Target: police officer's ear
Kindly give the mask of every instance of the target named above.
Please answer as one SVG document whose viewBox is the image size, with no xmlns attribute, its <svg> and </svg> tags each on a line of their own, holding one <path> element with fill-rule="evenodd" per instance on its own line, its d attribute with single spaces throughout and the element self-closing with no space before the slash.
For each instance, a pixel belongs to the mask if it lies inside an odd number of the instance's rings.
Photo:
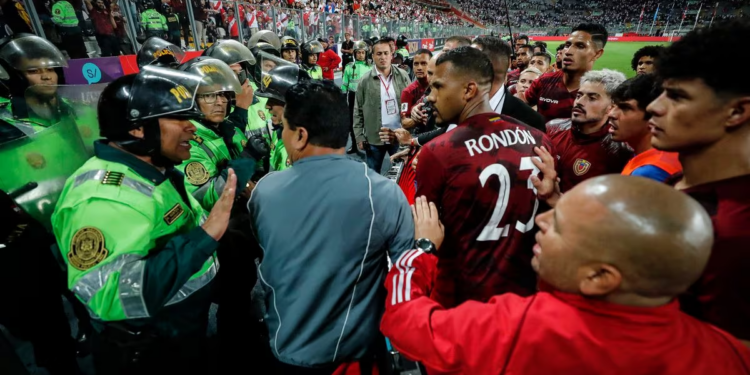
<svg viewBox="0 0 750 375">
<path fill-rule="evenodd" d="M 144 128 L 142 126 L 136 129 L 133 129 L 129 131 L 129 134 L 136 138 L 143 139 L 145 136 Z"/>
</svg>

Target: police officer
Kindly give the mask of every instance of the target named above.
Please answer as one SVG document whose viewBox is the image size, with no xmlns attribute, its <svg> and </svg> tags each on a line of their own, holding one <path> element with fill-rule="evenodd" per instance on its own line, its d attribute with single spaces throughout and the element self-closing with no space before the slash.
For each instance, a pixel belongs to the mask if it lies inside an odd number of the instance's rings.
<svg viewBox="0 0 750 375">
<path fill-rule="evenodd" d="M 235 73 L 223 61 L 209 57 L 198 57 L 181 65 L 178 70 L 201 75 L 203 79 L 196 96 L 196 104 L 203 116 L 198 120 L 190 120 L 197 129 L 191 142 L 190 158 L 184 161 L 179 167 L 187 177 L 187 189 L 201 204 L 206 210 L 210 210 L 221 195 L 229 168 L 234 169 L 240 185 L 249 187 L 239 193 L 247 198 L 251 191 L 250 186 L 255 169 L 256 160 L 264 156 L 258 154 L 252 144 L 248 145 L 248 141 L 244 133 L 246 115 L 240 117 L 241 122 L 234 119 L 225 119 L 229 111 L 229 107 L 236 94 L 242 92 L 242 87 Z M 265 145 L 261 138 L 260 145 Z"/>
<path fill-rule="evenodd" d="M 147 65 L 140 73 L 121 77 L 109 84 L 102 94 L 98 106 L 101 134 L 106 139 L 95 143 L 95 156 L 90 159 L 68 179 L 52 218 L 54 233 L 67 267 L 69 288 L 88 309 L 94 329 L 91 339 L 94 365 L 98 374 L 205 373 L 211 356 L 205 345 L 205 337 L 211 300 L 210 286 L 219 268 L 216 256 L 219 241 L 225 234 L 237 187 L 237 178 L 233 171 L 228 172 L 224 189 L 207 218 L 199 202 L 186 192 L 184 176 L 173 167 L 190 157 L 191 144 L 196 128 L 189 120 L 200 117 L 195 98 L 202 79 L 197 75 Z M 189 170 L 191 179 L 203 178 L 200 170 Z"/>
<path fill-rule="evenodd" d="M 166 38 L 168 33 L 167 19 L 154 8 L 154 2 L 150 0 L 145 0 L 144 5 L 145 11 L 141 13 L 141 25 L 145 32 L 146 37 L 157 37 Z"/>
<path fill-rule="evenodd" d="M 169 68 L 176 68 L 182 61 L 185 57 L 184 51 L 176 45 L 158 37 L 150 37 L 143 43 L 136 56 L 137 65 L 141 70 L 144 66 L 151 65 Z"/>
<path fill-rule="evenodd" d="M 59 35 L 60 35 L 62 48 L 67 51 L 70 58 L 88 58 L 87 50 L 83 41 L 83 36 L 82 29 L 79 24 L 79 20 L 72 5 L 67 0 L 58 0 L 54 2 L 51 10 L 52 14 L 52 20 L 55 25 Z"/>
<path fill-rule="evenodd" d="M 98 127 L 95 111 L 80 103 L 74 103 L 59 93 L 59 86 L 64 84 L 62 68 L 67 66 L 67 61 L 61 52 L 49 41 L 32 34 L 18 34 L 0 41 L 0 62 L 8 74 L 7 79 L 2 81 L 9 91 L 10 98 L 0 98 L 0 118 L 18 128 L 28 135 L 44 130 L 55 124 L 65 121 L 74 122 L 78 127 L 84 143 L 91 149 L 94 140 L 98 138 Z"/>
<path fill-rule="evenodd" d="M 284 36 L 281 40 L 281 57 L 285 60 L 290 62 L 294 64 L 298 64 L 299 50 L 299 44 L 296 39 L 289 36 Z"/>
<path fill-rule="evenodd" d="M 397 51 L 394 53 L 402 55 L 403 61 L 406 61 L 410 56 L 408 49 L 407 50 L 408 44 L 408 38 L 404 35 L 399 35 L 396 41 Z"/>
<path fill-rule="evenodd" d="M 272 70 L 263 75 L 263 83 L 257 95 L 268 99 L 267 104 L 267 108 L 272 114 L 271 121 L 273 124 L 273 131 L 271 135 L 271 148 L 270 152 L 271 170 L 278 171 L 286 169 L 291 166 L 281 135 L 283 128 L 282 120 L 284 109 L 286 103 L 285 96 L 287 90 L 301 81 L 312 79 L 307 72 L 295 66 L 281 66 Z"/>
<path fill-rule="evenodd" d="M 174 12 L 173 8 L 168 4 L 163 4 L 163 8 L 164 16 L 166 20 L 167 30 L 167 37 L 170 43 L 177 45 L 181 45 L 181 23 L 180 16 Z"/>
<path fill-rule="evenodd" d="M 55 242 L 54 238 L 44 225 L 49 226 L 49 216 L 55 206 L 43 203 L 54 201 L 61 190 L 47 188 L 47 181 L 55 181 L 57 177 L 65 178 L 85 160 L 85 151 L 77 130 L 72 122 L 61 123 L 44 130 L 44 134 L 26 133 L 20 128 L 0 119 L 0 158 L 8 167 L 0 178 L 0 215 L 3 219 L 0 225 L 0 246 L 5 264 L 12 265 L 0 273 L 0 284 L 14 286 L 1 289 L 0 298 L 5 305 L 0 310 L 0 322 L 14 337 L 30 342 L 33 347 L 36 365 L 47 369 L 52 375 L 77 373 L 76 348 L 60 295 L 67 293 L 67 288 L 63 287 L 64 275 L 50 249 Z M 11 77 L 0 65 L 0 78 L 7 80 Z M 85 331 L 85 321 L 79 321 L 79 332 Z M 4 350 L 0 349 L 0 356 L 7 358 Z M 7 346 L 6 350 L 13 351 L 12 346 Z M 0 333 L 0 341 L 4 340 L 3 333 Z M 65 166 L 66 162 L 78 163 Z M 41 210 L 37 203 L 42 203 Z"/>
<path fill-rule="evenodd" d="M 308 41 L 302 45 L 301 67 L 309 74 L 312 79 L 322 80 L 322 68 L 317 63 L 320 53 L 324 53 L 324 49 L 321 43 L 317 41 Z"/>
<path fill-rule="evenodd" d="M 364 74 L 368 72 L 371 68 L 367 61 L 367 55 L 369 48 L 367 44 L 363 41 L 356 41 L 353 47 L 355 57 L 355 61 L 348 64 L 345 68 L 342 78 L 342 91 L 346 94 L 350 112 L 350 129 L 352 142 L 352 146 L 347 151 L 347 153 L 357 153 L 356 142 L 353 127 L 353 116 L 355 97 L 359 83 Z"/>
</svg>

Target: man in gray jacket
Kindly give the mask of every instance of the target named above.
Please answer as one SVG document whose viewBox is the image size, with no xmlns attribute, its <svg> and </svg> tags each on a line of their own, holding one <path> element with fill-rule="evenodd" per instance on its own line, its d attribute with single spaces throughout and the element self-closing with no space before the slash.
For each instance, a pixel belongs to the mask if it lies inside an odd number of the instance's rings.
<svg viewBox="0 0 750 375">
<path fill-rule="evenodd" d="M 408 73 L 391 64 L 392 56 L 389 43 L 382 40 L 373 46 L 373 57 L 375 67 L 362 77 L 355 97 L 354 114 L 354 131 L 359 149 L 366 152 L 368 166 L 374 170 L 379 172 L 386 153 L 393 156 L 398 150 L 398 142 L 384 143 L 379 136 L 381 128 L 397 129 L 401 127 L 400 117 L 401 93 L 411 82 Z"/>
<path fill-rule="evenodd" d="M 270 347 L 276 359 L 271 374 L 328 374 L 354 366 L 372 369 L 374 353 L 386 343 L 379 331 L 379 322 L 385 306 L 384 282 L 387 271 L 387 257 L 396 260 L 404 251 L 414 248 L 414 223 L 407 200 L 397 185 L 369 168 L 366 164 L 344 156 L 349 130 L 348 110 L 344 94 L 330 81 L 306 81 L 290 88 L 285 95 L 287 105 L 284 112 L 282 138 L 293 167 L 283 171 L 269 174 L 259 181 L 248 203 L 253 231 L 263 251 L 263 258 L 258 268 L 259 279 L 265 292 Z"/>
</svg>

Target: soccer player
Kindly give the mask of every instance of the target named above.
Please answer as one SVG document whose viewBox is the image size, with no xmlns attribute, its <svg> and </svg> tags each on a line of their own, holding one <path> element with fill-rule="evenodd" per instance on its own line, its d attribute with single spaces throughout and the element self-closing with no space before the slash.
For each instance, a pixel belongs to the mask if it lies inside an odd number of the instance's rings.
<svg viewBox="0 0 750 375">
<path fill-rule="evenodd" d="M 413 59 L 413 71 L 416 79 L 401 92 L 401 124 L 404 129 L 410 129 L 423 124 L 418 122 L 411 118 L 412 108 L 420 102 L 429 86 L 427 78 L 427 66 L 429 61 L 433 56 L 432 52 L 426 49 L 419 49 L 416 53 Z M 425 131 L 427 129 L 419 129 L 419 132 Z"/>
<path fill-rule="evenodd" d="M 565 44 L 562 62 L 562 70 L 554 73 L 545 74 L 533 83 L 531 87 L 520 98 L 532 106 L 536 105 L 539 111 L 547 121 L 560 118 L 569 118 L 573 107 L 582 76 L 593 68 L 594 62 L 603 55 L 608 35 L 604 26 L 597 24 L 581 24 L 574 28 Z"/>
<path fill-rule="evenodd" d="M 515 46 L 514 45 L 516 52 L 521 46 L 528 45 L 530 41 L 528 36 L 524 35 L 520 35 L 514 40 Z"/>
<path fill-rule="evenodd" d="M 640 49 L 635 53 L 631 63 L 631 68 L 639 74 L 637 75 L 654 73 L 655 67 L 655 62 L 658 58 L 660 54 L 664 51 L 665 47 L 659 46 L 647 46 Z"/>
<path fill-rule="evenodd" d="M 467 46 L 471 46 L 471 40 L 466 37 L 462 36 L 453 36 L 446 39 L 442 52 L 446 52 L 459 47 Z"/>
<path fill-rule="evenodd" d="M 556 61 L 555 65 L 551 68 L 554 68 L 553 71 L 561 70 L 562 68 L 563 51 L 565 47 L 565 44 L 561 44 L 557 47 L 556 52 Z"/>
<path fill-rule="evenodd" d="M 528 68 L 531 59 L 533 55 L 533 47 L 530 45 L 523 45 L 516 49 L 516 69 L 512 71 L 507 74 L 507 86 L 515 85 L 519 78 L 521 72 Z"/>
<path fill-rule="evenodd" d="M 467 302 L 456 308 L 448 308 L 427 297 L 431 285 L 434 256 L 419 250 L 406 251 L 396 262 L 384 284 L 388 291 L 381 330 L 401 354 L 426 365 L 428 373 L 487 375 L 504 374 L 544 375 L 551 374 L 592 375 L 596 374 L 723 375 L 747 374 L 750 367 L 750 351 L 729 334 L 681 312 L 676 297 L 698 279 L 709 258 L 713 239 L 710 218 L 695 201 L 662 184 L 641 178 L 611 175 L 596 178 L 581 184 L 561 199 L 556 209 L 539 215 L 536 221 L 540 228 L 533 263 L 540 279 L 541 291 L 528 298 L 507 294 L 493 297 L 489 303 Z M 416 236 L 440 243 L 442 232 L 435 205 L 428 206 L 421 197 L 413 208 Z M 438 259 L 445 248 L 439 248 Z"/>
<path fill-rule="evenodd" d="M 577 94 L 570 120 L 555 120 L 547 123 L 547 132 L 559 154 L 559 163 L 560 187 L 562 192 L 570 190 L 577 184 L 589 178 L 611 173 L 620 173 L 632 156 L 632 152 L 622 143 L 613 142 L 609 133 L 608 114 L 612 107 L 611 94 L 626 79 L 622 73 L 607 69 L 587 72 L 581 79 L 581 87 Z M 533 88 L 538 80 L 531 84 Z"/>
<path fill-rule="evenodd" d="M 750 292 L 750 278 L 746 276 L 750 266 L 750 193 L 750 93 L 750 75 L 738 74 L 728 79 L 724 71 L 717 69 L 706 69 L 714 63 L 715 57 L 706 51 L 729 51 L 744 43 L 745 36 L 750 35 L 750 22 L 745 19 L 695 30 L 667 48 L 657 63 L 657 73 L 663 80 L 663 93 L 646 108 L 651 113 L 652 143 L 656 149 L 678 153 L 683 167 L 683 175 L 676 178 L 676 187 L 699 201 L 711 215 L 716 238 L 708 265 L 701 278 L 682 301 L 684 310 L 725 330 L 742 340 L 750 340 Z"/>
<path fill-rule="evenodd" d="M 544 133 L 508 117 L 493 112 L 489 102 L 489 93 L 494 75 L 492 62 L 482 51 L 469 47 L 461 47 L 438 56 L 428 99 L 433 104 L 437 125 L 458 124 L 456 128 L 427 143 L 421 150 L 417 172 L 417 196 L 424 196 L 441 207 L 447 232 L 444 246 L 440 252 L 435 290 L 433 296 L 442 306 L 453 307 L 467 300 L 487 301 L 493 295 L 509 292 L 527 296 L 536 290 L 536 278 L 530 266 L 534 220 L 539 205 L 529 177 L 538 173 L 531 159 L 535 156 L 533 148 L 545 146 L 549 151 L 553 146 Z"/>
<path fill-rule="evenodd" d="M 681 171 L 681 166 L 676 153 L 661 151 L 653 148 L 651 142 L 651 133 L 649 125 L 650 114 L 645 109 L 662 92 L 655 76 L 651 74 L 637 76 L 626 81 L 617 88 L 612 95 L 613 105 L 608 115 L 610 126 L 609 131 L 614 141 L 627 143 L 635 152 L 635 156 L 626 165 L 622 172 L 623 175 L 641 176 L 663 182 L 672 175 Z"/>
<path fill-rule="evenodd" d="M 547 53 L 543 52 L 537 52 L 533 54 L 533 55 L 529 63 L 529 68 L 535 68 L 544 73 L 548 72 L 550 67 L 551 62 L 551 58 Z"/>
</svg>

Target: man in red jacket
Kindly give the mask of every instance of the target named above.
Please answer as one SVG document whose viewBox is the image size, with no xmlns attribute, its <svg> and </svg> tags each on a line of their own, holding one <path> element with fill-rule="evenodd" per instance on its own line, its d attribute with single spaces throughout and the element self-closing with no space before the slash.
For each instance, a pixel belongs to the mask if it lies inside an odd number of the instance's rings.
<svg viewBox="0 0 750 375">
<path fill-rule="evenodd" d="M 487 303 L 469 301 L 453 309 L 446 309 L 427 297 L 431 283 L 430 271 L 434 266 L 433 255 L 418 250 L 406 251 L 394 264 L 385 282 L 388 294 L 381 330 L 404 356 L 421 362 L 433 373 L 485 374 L 574 374 L 578 375 L 623 374 L 696 375 L 714 374 L 731 375 L 750 374 L 750 351 L 728 333 L 682 313 L 675 297 L 685 291 L 701 274 L 708 260 L 713 240 L 710 218 L 698 202 L 664 184 L 648 179 L 610 174 L 585 181 L 562 197 L 555 208 L 537 217 L 538 233 L 532 263 L 540 278 L 541 291 L 529 297 L 506 294 L 494 297 Z M 437 218 L 437 208 L 431 203 L 428 209 L 422 196 L 413 209 L 417 238 L 431 238 L 435 246 L 419 246 L 426 249 L 439 248 L 443 230 Z"/>
<path fill-rule="evenodd" d="M 342 60 L 340 56 L 334 51 L 330 48 L 328 40 L 322 38 L 317 39 L 323 46 L 325 51 L 319 55 L 317 63 L 322 69 L 323 73 L 323 78 L 327 80 L 334 80 L 334 70 L 338 67 Z"/>
</svg>

